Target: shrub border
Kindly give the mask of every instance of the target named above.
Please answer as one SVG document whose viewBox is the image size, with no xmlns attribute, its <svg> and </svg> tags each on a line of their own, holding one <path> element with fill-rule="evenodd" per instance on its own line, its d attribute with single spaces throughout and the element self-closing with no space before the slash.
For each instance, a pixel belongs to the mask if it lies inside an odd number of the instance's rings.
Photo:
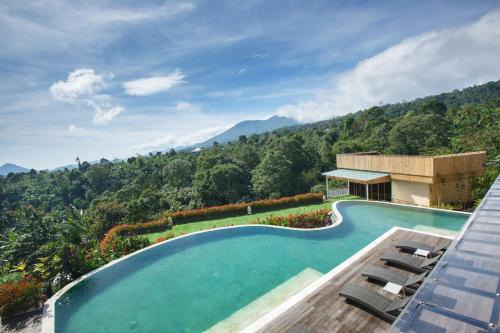
<svg viewBox="0 0 500 333">
<path fill-rule="evenodd" d="M 331 209 L 321 209 L 316 211 L 294 214 L 290 214 L 282 216 L 276 216 L 270 215 L 260 219 L 259 218 L 251 222 L 251 223 L 255 224 L 277 226 L 281 226 L 288 227 L 296 229 L 317 229 L 321 227 L 325 227 L 330 226 L 333 222 L 334 217 L 331 214 Z M 311 226 L 301 226 L 293 225 L 295 220 L 315 220 Z M 327 225 L 322 225 L 318 226 L 319 222 L 325 222 L 328 217 L 331 223 Z M 284 222 L 287 224 L 285 225 L 279 222 Z M 320 221 L 320 217 L 321 218 L 325 219 Z"/>
<path fill-rule="evenodd" d="M 246 203 L 241 203 L 195 209 L 182 211 L 177 211 L 170 214 L 166 214 L 162 218 L 149 222 L 133 224 L 123 224 L 115 226 L 109 230 L 101 241 L 99 247 L 104 252 L 111 248 L 115 237 L 137 235 L 155 232 L 160 232 L 165 230 L 172 226 L 170 218 L 177 224 L 192 222 L 209 219 L 235 216 L 247 214 L 247 207 L 250 206 L 253 212 L 263 212 L 276 209 L 276 208 L 293 207 L 299 205 L 310 203 L 319 203 L 323 201 L 323 193 L 306 193 L 284 198 L 260 200 Z"/>
</svg>

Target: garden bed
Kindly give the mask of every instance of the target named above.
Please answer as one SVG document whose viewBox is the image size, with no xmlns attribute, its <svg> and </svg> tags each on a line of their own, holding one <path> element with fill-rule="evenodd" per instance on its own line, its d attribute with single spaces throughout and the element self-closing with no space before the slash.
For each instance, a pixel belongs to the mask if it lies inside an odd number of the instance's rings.
<svg viewBox="0 0 500 333">
<path fill-rule="evenodd" d="M 257 224 L 261 224 L 285 227 L 305 229 L 321 228 L 327 226 L 332 225 L 331 210 L 327 209 L 323 209 L 321 210 L 307 213 L 299 214 L 291 214 L 284 216 L 275 216 L 271 215 L 263 219 L 258 219 L 254 222 Z"/>
<path fill-rule="evenodd" d="M 250 207 L 252 213 L 264 212 L 281 208 L 294 207 L 308 204 L 321 203 L 323 200 L 323 193 L 307 193 L 291 197 L 287 197 L 276 199 L 261 200 L 247 203 L 241 203 L 182 211 L 170 213 L 159 219 L 154 221 L 144 223 L 119 225 L 114 227 L 107 232 L 100 244 L 101 250 L 106 251 L 112 246 L 113 240 L 117 237 L 147 234 L 164 231 L 172 228 L 173 224 L 177 225 L 204 220 L 219 218 L 248 215 L 247 207 Z"/>
</svg>

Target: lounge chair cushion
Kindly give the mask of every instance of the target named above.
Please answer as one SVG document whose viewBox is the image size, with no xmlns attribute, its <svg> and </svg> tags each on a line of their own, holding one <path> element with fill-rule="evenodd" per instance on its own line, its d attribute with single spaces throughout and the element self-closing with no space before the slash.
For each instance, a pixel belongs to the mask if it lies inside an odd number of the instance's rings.
<svg viewBox="0 0 500 333">
<path fill-rule="evenodd" d="M 421 273 L 431 269 L 429 266 L 435 263 L 440 259 L 441 255 L 429 259 L 425 259 L 420 257 L 408 255 L 404 255 L 397 253 L 392 252 L 388 252 L 379 258 L 384 261 L 399 265 Z"/>
<path fill-rule="evenodd" d="M 407 280 L 406 276 L 396 273 L 384 268 L 371 265 L 368 265 L 361 273 L 361 275 L 367 277 L 375 279 L 384 282 L 391 282 L 400 285 L 404 286 Z"/>
<path fill-rule="evenodd" d="M 436 254 L 437 252 L 442 251 L 448 247 L 452 241 L 446 240 L 441 241 L 438 245 L 434 246 L 424 243 L 408 240 L 400 240 L 396 243 L 395 247 L 397 248 L 401 248 L 410 250 L 414 251 L 418 249 L 426 250 L 427 251 L 432 254 Z"/>
<path fill-rule="evenodd" d="M 355 300 L 372 308 L 376 309 L 380 311 L 384 311 L 392 302 L 392 301 L 384 296 L 366 288 L 357 285 L 351 284 L 350 285 L 344 286 L 339 293 L 342 296 L 350 298 Z"/>
</svg>

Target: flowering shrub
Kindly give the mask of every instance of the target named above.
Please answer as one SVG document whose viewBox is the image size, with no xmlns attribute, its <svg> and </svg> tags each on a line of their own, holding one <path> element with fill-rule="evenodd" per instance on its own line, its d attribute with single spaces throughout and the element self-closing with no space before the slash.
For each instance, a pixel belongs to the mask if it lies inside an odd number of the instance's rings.
<svg viewBox="0 0 500 333">
<path fill-rule="evenodd" d="M 39 305 L 42 298 L 42 283 L 31 277 L 25 277 L 19 281 L 13 282 L 8 282 L 0 285 L 0 317 L 4 318 L 8 318 L 21 313 Z"/>
<path fill-rule="evenodd" d="M 114 258 L 120 257 L 131 253 L 146 247 L 150 245 L 150 241 L 147 238 L 138 236 L 134 237 L 122 237 L 118 236 L 113 238 L 110 243 L 110 247 L 106 248 L 106 252 L 112 252 Z"/>
<path fill-rule="evenodd" d="M 286 216 L 269 216 L 263 219 L 257 219 L 255 223 L 262 224 L 273 225 L 278 226 L 307 229 L 323 227 L 333 224 L 332 223 L 329 210 L 321 210 L 309 213 L 297 214 L 294 215 L 290 214 Z"/>
<path fill-rule="evenodd" d="M 322 202 L 323 197 L 322 193 L 307 193 L 290 197 L 286 197 L 275 199 L 258 200 L 253 202 L 232 204 L 181 211 L 165 214 L 165 216 L 157 220 L 149 222 L 133 224 L 123 224 L 115 226 L 108 231 L 100 244 L 101 251 L 107 251 L 115 237 L 143 234 L 163 231 L 171 227 L 173 221 L 178 224 L 203 220 L 207 219 L 234 216 L 247 214 L 247 208 L 249 205 L 254 213 L 255 213 L 277 208 L 289 207 L 309 203 L 315 203 Z"/>
<path fill-rule="evenodd" d="M 155 242 L 155 243 L 159 243 L 175 237 L 173 233 L 173 232 L 169 231 L 171 232 L 168 232 L 164 235 L 157 238 Z"/>
</svg>

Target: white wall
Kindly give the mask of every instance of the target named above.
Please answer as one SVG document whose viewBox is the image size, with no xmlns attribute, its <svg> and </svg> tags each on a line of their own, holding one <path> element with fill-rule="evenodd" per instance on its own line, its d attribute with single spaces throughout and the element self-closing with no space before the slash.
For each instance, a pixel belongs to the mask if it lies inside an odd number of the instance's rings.
<svg viewBox="0 0 500 333">
<path fill-rule="evenodd" d="M 392 180 L 391 184 L 392 200 L 393 202 L 423 206 L 430 206 L 430 185 L 428 184 L 419 183 L 404 181 L 396 180 Z"/>
</svg>

